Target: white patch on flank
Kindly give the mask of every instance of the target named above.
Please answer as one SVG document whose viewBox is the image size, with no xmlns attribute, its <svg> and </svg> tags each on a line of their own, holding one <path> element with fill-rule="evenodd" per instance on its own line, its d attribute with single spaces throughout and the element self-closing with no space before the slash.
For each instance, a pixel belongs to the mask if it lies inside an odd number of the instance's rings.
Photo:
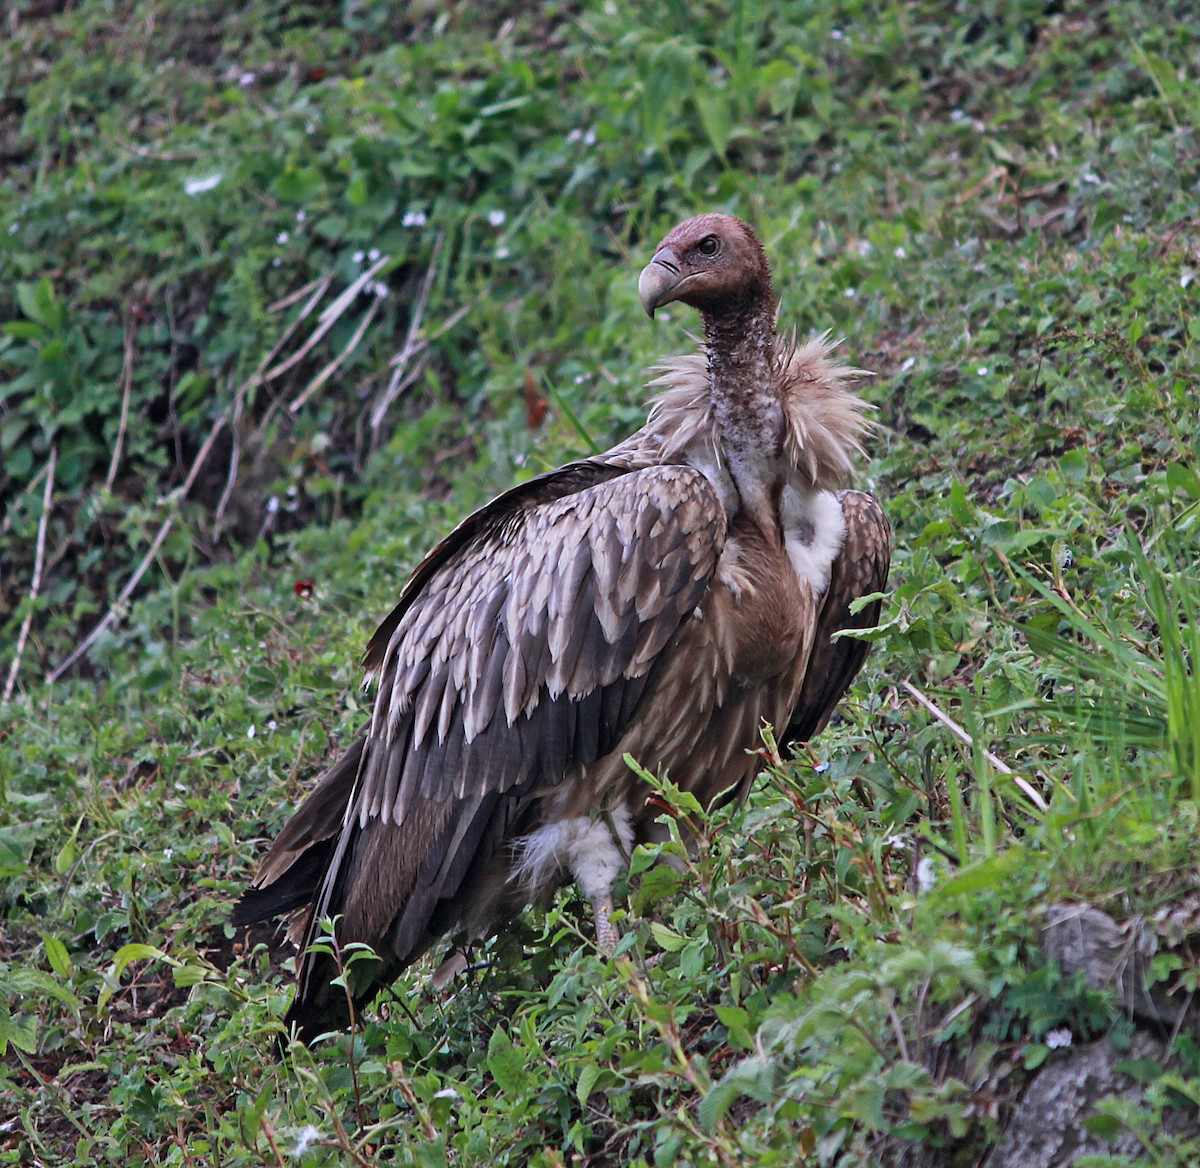
<svg viewBox="0 0 1200 1168">
<path fill-rule="evenodd" d="M 846 534 L 845 520 L 840 501 L 832 492 L 799 489 L 791 485 L 784 489 L 781 501 L 781 516 L 787 553 L 799 580 L 811 587 L 816 595 L 821 596 L 828 587 L 832 563 L 840 551 Z"/>
<path fill-rule="evenodd" d="M 557 884 L 564 870 L 570 873 L 586 898 L 591 901 L 609 894 L 619 874 L 623 870 L 632 842 L 632 828 L 628 808 L 621 804 L 606 815 L 572 817 L 547 824 L 517 842 L 518 861 L 510 878 L 519 882 L 533 898 Z"/>
</svg>

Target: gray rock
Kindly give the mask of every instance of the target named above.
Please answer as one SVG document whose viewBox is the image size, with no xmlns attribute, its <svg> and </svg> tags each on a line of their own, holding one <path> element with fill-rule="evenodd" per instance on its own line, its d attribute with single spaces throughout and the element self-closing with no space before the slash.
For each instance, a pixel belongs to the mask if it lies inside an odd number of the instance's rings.
<svg viewBox="0 0 1200 1168">
<path fill-rule="evenodd" d="M 1144 1032 L 1136 1032 L 1129 1049 L 1117 1052 L 1107 1038 L 1073 1048 L 1054 1057 L 1033 1079 L 1006 1127 L 1002 1139 L 985 1162 L 985 1168 L 1066 1168 L 1083 1155 L 1124 1155 L 1137 1160 L 1144 1151 L 1138 1139 L 1123 1131 L 1112 1144 L 1087 1131 L 1082 1122 L 1094 1113 L 1097 1102 L 1112 1097 L 1140 1098 L 1144 1085 L 1117 1071 L 1114 1064 L 1133 1059 L 1167 1060 L 1167 1045 Z M 1200 1130 L 1200 1117 L 1180 1112 L 1173 1116 L 1172 1128 L 1179 1132 Z"/>
<path fill-rule="evenodd" d="M 1119 925 L 1107 914 L 1091 906 L 1061 903 L 1049 906 L 1043 936 L 1043 951 L 1056 961 L 1066 977 L 1082 971 L 1092 988 L 1113 990 L 1121 1007 L 1138 1022 L 1149 1025 L 1164 1037 L 1186 1026 L 1197 1028 L 1196 1010 L 1190 995 L 1171 995 L 1162 985 L 1146 988 L 1146 975 L 1149 962 L 1159 947 L 1156 932 L 1138 917 Z"/>
<path fill-rule="evenodd" d="M 985 1162 L 985 1168 L 1065 1168 L 1084 1155 L 1123 1155 L 1137 1161 L 1145 1151 L 1130 1133 L 1121 1132 L 1112 1144 L 1087 1131 L 1084 1124 L 1101 1100 L 1117 1097 L 1139 1100 L 1145 1085 L 1115 1070 L 1118 1063 L 1143 1058 L 1167 1065 L 1171 1038 L 1183 1028 L 1197 1029 L 1197 1011 L 1190 995 L 1170 995 L 1162 985 L 1146 990 L 1144 973 L 1164 931 L 1137 918 L 1120 925 L 1104 912 L 1087 905 L 1057 904 L 1049 907 L 1043 937 L 1044 949 L 1068 977 L 1081 970 L 1092 987 L 1112 990 L 1124 1009 L 1139 1025 L 1127 1050 L 1116 1051 L 1108 1038 L 1056 1052 L 1031 1081 L 1006 1126 L 1002 1137 Z M 1182 1110 L 1168 1114 L 1170 1130 L 1179 1134 L 1200 1135 L 1200 1115 Z"/>
</svg>

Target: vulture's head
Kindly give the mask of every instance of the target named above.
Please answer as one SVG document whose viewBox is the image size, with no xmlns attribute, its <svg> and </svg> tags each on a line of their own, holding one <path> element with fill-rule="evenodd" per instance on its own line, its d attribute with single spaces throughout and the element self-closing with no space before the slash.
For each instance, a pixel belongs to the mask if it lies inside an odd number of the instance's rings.
<svg viewBox="0 0 1200 1168">
<path fill-rule="evenodd" d="M 642 270 L 638 284 L 639 296 L 646 311 L 652 318 L 657 308 L 674 301 L 696 307 L 704 316 L 733 315 L 760 307 L 771 300 L 771 279 L 766 257 L 755 234 L 744 222 L 727 215 L 711 213 L 685 220 L 666 236 L 650 263 Z"/>
</svg>

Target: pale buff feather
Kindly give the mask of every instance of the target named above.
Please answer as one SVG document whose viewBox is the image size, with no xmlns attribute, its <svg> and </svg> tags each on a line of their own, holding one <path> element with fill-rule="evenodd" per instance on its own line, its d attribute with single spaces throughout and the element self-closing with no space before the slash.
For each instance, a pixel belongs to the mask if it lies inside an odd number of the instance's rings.
<svg viewBox="0 0 1200 1168">
<path fill-rule="evenodd" d="M 817 489 L 830 490 L 846 485 L 852 476 L 854 460 L 864 455 L 863 442 L 873 425 L 865 415 L 874 408 L 854 391 L 853 384 L 871 373 L 841 363 L 832 356 L 837 344 L 827 332 L 798 345 L 794 332 L 776 338 L 776 374 L 785 421 L 784 458 Z M 721 448 L 712 406 L 707 359 L 703 350 L 666 359 L 651 370 L 658 374 L 648 385 L 659 391 L 652 400 L 650 417 L 645 428 L 618 449 L 650 446 L 655 452 L 655 462 L 683 460 L 690 451 L 708 447 L 720 461 Z"/>
</svg>

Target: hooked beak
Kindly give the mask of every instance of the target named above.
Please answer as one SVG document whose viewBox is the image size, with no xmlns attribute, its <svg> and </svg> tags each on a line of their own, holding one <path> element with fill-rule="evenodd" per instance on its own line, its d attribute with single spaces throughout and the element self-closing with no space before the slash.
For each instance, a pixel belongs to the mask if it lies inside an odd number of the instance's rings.
<svg viewBox="0 0 1200 1168">
<path fill-rule="evenodd" d="M 638 291 L 641 302 L 648 315 L 653 318 L 656 309 L 676 298 L 675 294 L 681 282 L 681 275 L 677 257 L 671 248 L 663 247 L 656 254 L 652 260 L 641 272 L 638 282 Z"/>
</svg>

